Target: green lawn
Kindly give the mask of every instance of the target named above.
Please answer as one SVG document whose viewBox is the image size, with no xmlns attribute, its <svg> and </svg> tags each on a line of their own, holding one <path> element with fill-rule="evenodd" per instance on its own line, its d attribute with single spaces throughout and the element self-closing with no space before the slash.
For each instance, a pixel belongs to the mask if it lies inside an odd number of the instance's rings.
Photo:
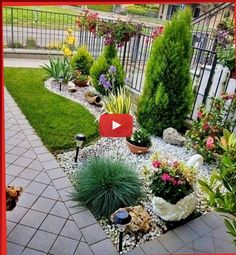
<svg viewBox="0 0 236 255">
<path fill-rule="evenodd" d="M 79 104 L 62 97 L 54 94 L 43 87 L 43 77 L 45 76 L 45 72 L 39 68 L 8 68 L 4 68 L 4 84 L 35 130 L 47 148 L 52 152 L 57 152 L 63 150 L 74 148 L 75 144 L 73 138 L 76 133 L 82 133 L 86 135 L 87 139 L 87 143 L 98 137 L 98 128 L 93 115 L 88 112 L 84 107 Z"/>
</svg>

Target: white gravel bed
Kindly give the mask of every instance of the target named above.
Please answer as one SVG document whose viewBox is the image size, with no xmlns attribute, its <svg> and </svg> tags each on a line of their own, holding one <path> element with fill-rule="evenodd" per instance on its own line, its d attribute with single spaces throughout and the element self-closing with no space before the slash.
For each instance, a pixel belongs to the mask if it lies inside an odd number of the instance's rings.
<svg viewBox="0 0 236 255">
<path fill-rule="evenodd" d="M 66 85 L 62 85 L 61 88 L 61 92 L 60 89 L 59 83 L 57 83 L 52 79 L 48 79 L 44 84 L 45 88 L 58 95 L 62 96 L 75 102 L 79 103 L 85 107 L 88 110 L 96 117 L 97 117 L 100 115 L 101 111 L 101 107 L 88 103 L 84 95 L 89 89 L 90 91 L 91 86 L 83 87 L 77 87 L 77 91 L 72 93 L 73 92 L 68 92 L 68 86 Z"/>
<path fill-rule="evenodd" d="M 192 150 L 188 150 L 184 147 L 175 146 L 165 143 L 160 137 L 152 137 L 152 146 L 150 150 L 147 154 L 137 155 L 130 152 L 127 147 L 125 139 L 121 138 L 102 138 L 90 145 L 81 149 L 77 164 L 74 163 L 75 151 L 70 151 L 57 155 L 57 159 L 69 178 L 72 180 L 72 177 L 76 170 L 80 168 L 88 158 L 97 156 L 100 157 L 106 157 L 123 161 L 138 172 L 141 178 L 141 172 L 144 166 L 150 166 L 151 164 L 150 156 L 155 152 L 159 151 L 163 155 L 168 157 L 173 160 L 182 160 L 187 162 L 190 157 L 197 153 Z M 156 216 L 152 209 L 151 198 L 152 197 L 147 188 L 144 189 L 147 194 L 147 197 L 145 201 L 140 202 L 152 217 L 151 227 L 151 231 L 146 234 L 140 233 L 137 235 L 127 233 L 124 238 L 124 248 L 123 253 L 129 251 L 135 247 L 153 239 L 162 234 L 166 229 L 165 223 L 160 218 Z M 112 241 L 114 245 L 118 246 L 119 234 L 117 228 L 107 220 L 103 219 L 99 221 L 99 222 L 105 232 Z M 204 163 L 198 173 L 198 178 L 204 177 L 208 177 L 211 171 L 211 166 Z M 204 210 L 205 204 L 200 198 L 198 209 Z M 201 192 L 198 196 L 202 197 Z"/>
</svg>

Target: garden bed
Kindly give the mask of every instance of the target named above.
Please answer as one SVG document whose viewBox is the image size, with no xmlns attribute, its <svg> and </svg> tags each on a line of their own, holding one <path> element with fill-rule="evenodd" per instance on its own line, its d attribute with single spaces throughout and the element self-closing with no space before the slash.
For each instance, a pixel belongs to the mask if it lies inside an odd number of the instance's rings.
<svg viewBox="0 0 236 255">
<path fill-rule="evenodd" d="M 122 161 L 137 171 L 140 177 L 142 177 L 142 171 L 144 166 L 150 166 L 151 162 L 150 157 L 153 153 L 158 151 L 167 156 L 172 160 L 182 160 L 186 162 L 191 156 L 196 153 L 192 150 L 187 150 L 186 148 L 174 146 L 166 143 L 160 138 L 156 137 L 152 137 L 152 146 L 149 153 L 141 155 L 132 154 L 128 149 L 124 139 L 120 138 L 112 139 L 102 138 L 89 146 L 82 149 L 79 154 L 78 164 L 74 164 L 75 151 L 66 152 L 58 155 L 57 159 L 72 183 L 74 174 L 88 159 L 95 156 L 118 160 Z M 136 246 L 141 245 L 146 242 L 156 238 L 168 230 L 166 222 L 162 220 L 154 213 L 151 201 L 152 196 L 148 188 L 148 183 L 145 183 L 145 193 L 147 194 L 147 198 L 139 203 L 144 206 L 145 210 L 151 215 L 151 229 L 148 233 L 126 234 L 124 238 L 124 252 L 132 249 Z M 117 227 L 108 220 L 106 219 L 98 220 L 98 221 L 105 232 L 112 241 L 116 247 L 118 247 L 119 235 Z M 211 166 L 204 163 L 198 173 L 198 178 L 204 176 L 209 176 L 211 170 Z M 198 192 L 199 199 L 198 210 L 203 211 L 206 209 L 202 194 Z"/>
</svg>

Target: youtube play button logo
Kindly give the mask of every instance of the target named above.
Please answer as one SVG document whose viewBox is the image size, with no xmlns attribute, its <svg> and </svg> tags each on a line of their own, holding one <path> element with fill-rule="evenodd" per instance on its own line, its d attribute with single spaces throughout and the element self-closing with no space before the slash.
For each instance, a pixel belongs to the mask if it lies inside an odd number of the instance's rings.
<svg viewBox="0 0 236 255">
<path fill-rule="evenodd" d="M 111 137 L 109 138 L 116 137 L 130 137 L 132 134 L 133 124 L 133 120 L 131 115 L 127 114 L 104 114 L 100 116 L 100 120 L 99 125 L 100 136 L 105 137 Z"/>
</svg>

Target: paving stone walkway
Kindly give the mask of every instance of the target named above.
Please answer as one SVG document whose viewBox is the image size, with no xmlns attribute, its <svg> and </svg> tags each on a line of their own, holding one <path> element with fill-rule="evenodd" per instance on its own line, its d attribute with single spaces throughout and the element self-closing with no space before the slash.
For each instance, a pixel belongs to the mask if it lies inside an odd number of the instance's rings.
<svg viewBox="0 0 236 255">
<path fill-rule="evenodd" d="M 82 205 L 73 208 L 75 204 L 70 198 L 69 193 L 73 191 L 72 185 L 52 155 L 45 147 L 21 111 L 7 91 L 5 89 L 5 119 L 6 141 L 6 172 L 7 184 L 24 187 L 24 191 L 15 209 L 11 212 L 7 212 L 7 223 L 8 255 L 39 255 L 43 254 L 64 255 L 117 255 L 118 253 L 90 211 Z M 127 253 L 127 255 L 176 254 L 180 253 L 184 254 L 205 253 L 236 253 L 236 249 L 232 243 L 232 239 L 226 232 L 222 218 L 218 215 L 214 213 L 208 213 L 200 217 L 141 246 Z"/>
</svg>

